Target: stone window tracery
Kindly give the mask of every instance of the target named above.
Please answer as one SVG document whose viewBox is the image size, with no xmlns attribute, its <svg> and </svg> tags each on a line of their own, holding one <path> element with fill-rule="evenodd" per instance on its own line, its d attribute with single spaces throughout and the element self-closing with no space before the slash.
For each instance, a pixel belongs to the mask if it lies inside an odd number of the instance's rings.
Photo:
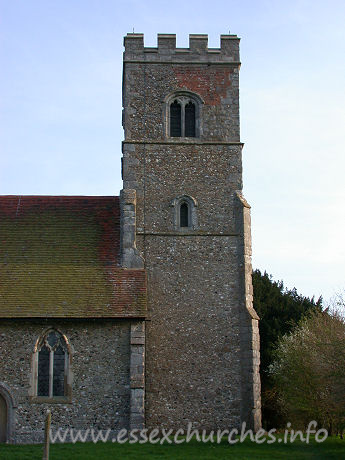
<svg viewBox="0 0 345 460">
<path fill-rule="evenodd" d="M 65 394 L 64 384 L 65 376 L 65 370 L 67 366 L 67 351 L 65 342 L 62 335 L 56 331 L 50 331 L 45 337 L 38 353 L 38 365 L 37 388 L 37 395 L 50 397 L 57 396 L 64 396 Z"/>
<path fill-rule="evenodd" d="M 51 399 L 58 398 L 66 399 L 71 394 L 70 379 L 70 350 L 68 342 L 65 336 L 55 329 L 49 329 L 36 343 L 35 350 L 33 356 L 32 389 L 31 396 L 38 399 L 47 398 Z"/>
<path fill-rule="evenodd" d="M 174 93 L 166 99 L 167 117 L 167 136 L 173 138 L 179 137 L 186 138 L 191 138 L 200 137 L 201 129 L 201 109 L 202 101 L 200 97 L 195 94 L 184 91 L 180 91 Z"/>
</svg>

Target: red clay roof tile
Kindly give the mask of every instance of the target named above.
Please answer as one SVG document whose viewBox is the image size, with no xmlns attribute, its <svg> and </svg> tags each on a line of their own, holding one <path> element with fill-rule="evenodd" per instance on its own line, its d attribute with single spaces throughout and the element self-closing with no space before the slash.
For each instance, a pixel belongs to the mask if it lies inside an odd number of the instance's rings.
<svg viewBox="0 0 345 460">
<path fill-rule="evenodd" d="M 128 270 L 120 267 L 120 214 L 119 197 L 61 196 L 1 196 L 0 201 L 0 317 L 134 317 L 144 317 L 146 312 L 146 277 L 145 270 Z"/>
</svg>

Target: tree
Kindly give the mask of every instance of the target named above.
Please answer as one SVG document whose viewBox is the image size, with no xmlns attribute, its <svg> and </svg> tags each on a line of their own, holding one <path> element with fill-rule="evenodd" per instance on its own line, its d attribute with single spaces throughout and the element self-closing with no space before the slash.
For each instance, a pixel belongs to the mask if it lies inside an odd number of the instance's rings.
<svg viewBox="0 0 345 460">
<path fill-rule="evenodd" d="M 260 371 L 262 387 L 262 405 L 263 423 L 266 429 L 277 428 L 284 423 L 284 419 L 277 402 L 276 389 L 269 375 L 268 370 L 274 358 L 274 351 L 280 338 L 286 334 L 290 333 L 304 315 L 311 311 L 322 311 L 322 300 L 321 296 L 315 303 L 314 298 L 311 299 L 298 294 L 296 289 L 289 290 L 285 288 L 282 281 L 273 281 L 272 277 L 265 272 L 262 274 L 260 270 L 254 270 L 253 275 L 254 307 L 260 318 L 259 326 L 260 330 L 261 366 Z"/>
<path fill-rule="evenodd" d="M 270 366 L 269 370 L 277 390 L 278 399 L 281 410 L 294 425 L 302 428 L 308 425 L 311 420 L 315 420 L 328 430 L 330 434 L 336 432 L 341 434 L 345 427 L 345 320 L 338 312 L 328 310 L 320 313 L 315 311 L 302 320 L 293 332 L 280 338 L 275 354 L 275 360 Z"/>
</svg>

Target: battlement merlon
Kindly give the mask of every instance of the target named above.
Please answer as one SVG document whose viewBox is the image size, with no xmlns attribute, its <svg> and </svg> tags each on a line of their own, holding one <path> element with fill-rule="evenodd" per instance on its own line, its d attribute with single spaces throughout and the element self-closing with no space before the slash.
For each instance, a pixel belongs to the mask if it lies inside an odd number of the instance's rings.
<svg viewBox="0 0 345 460">
<path fill-rule="evenodd" d="M 225 63 L 240 64 L 239 59 L 239 45 L 240 39 L 235 35 L 221 35 L 221 48 L 208 48 L 208 35 L 192 34 L 189 35 L 189 48 L 176 48 L 176 34 L 158 34 L 158 45 L 156 48 L 152 47 L 144 47 L 144 34 L 134 33 L 129 33 L 124 38 L 124 62 L 145 62 L 152 63 L 169 62 L 184 63 L 182 62 L 198 63 L 202 62 L 209 63 Z"/>
</svg>

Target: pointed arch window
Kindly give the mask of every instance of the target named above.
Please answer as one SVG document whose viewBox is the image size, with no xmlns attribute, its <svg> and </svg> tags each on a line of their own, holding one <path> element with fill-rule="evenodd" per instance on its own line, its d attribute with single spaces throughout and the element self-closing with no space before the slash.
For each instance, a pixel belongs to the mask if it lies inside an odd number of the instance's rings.
<svg viewBox="0 0 345 460">
<path fill-rule="evenodd" d="M 45 337 L 38 352 L 38 364 L 37 387 L 37 396 L 45 396 L 49 397 L 60 396 L 65 396 L 65 376 L 67 368 L 67 359 L 68 355 L 65 341 L 62 335 L 58 331 L 52 330 Z"/>
<path fill-rule="evenodd" d="M 53 328 L 46 332 L 42 338 L 38 340 L 35 348 L 33 366 L 33 387 L 32 396 L 38 399 L 46 398 L 59 400 L 67 398 L 71 394 L 70 377 L 70 349 L 66 337 L 58 331 Z"/>
<path fill-rule="evenodd" d="M 176 99 L 170 106 L 170 129 L 171 137 L 181 137 L 181 105 Z"/>
<path fill-rule="evenodd" d="M 188 137 L 195 137 L 196 135 L 196 129 L 195 122 L 196 124 L 195 111 L 195 105 L 192 101 L 188 101 L 190 102 L 185 106 L 185 136 Z"/>
<path fill-rule="evenodd" d="M 183 195 L 176 198 L 171 202 L 170 206 L 172 206 L 174 210 L 173 215 L 174 226 L 176 230 L 185 232 L 194 231 L 197 227 L 197 214 L 196 209 L 198 205 L 196 200 L 192 197 L 187 195 Z"/>
<path fill-rule="evenodd" d="M 167 124 L 168 136 L 173 137 L 187 137 L 189 138 L 200 137 L 201 127 L 201 109 L 202 101 L 197 95 L 183 91 L 184 92 L 178 92 L 167 98 L 166 102 L 167 104 Z"/>
</svg>

